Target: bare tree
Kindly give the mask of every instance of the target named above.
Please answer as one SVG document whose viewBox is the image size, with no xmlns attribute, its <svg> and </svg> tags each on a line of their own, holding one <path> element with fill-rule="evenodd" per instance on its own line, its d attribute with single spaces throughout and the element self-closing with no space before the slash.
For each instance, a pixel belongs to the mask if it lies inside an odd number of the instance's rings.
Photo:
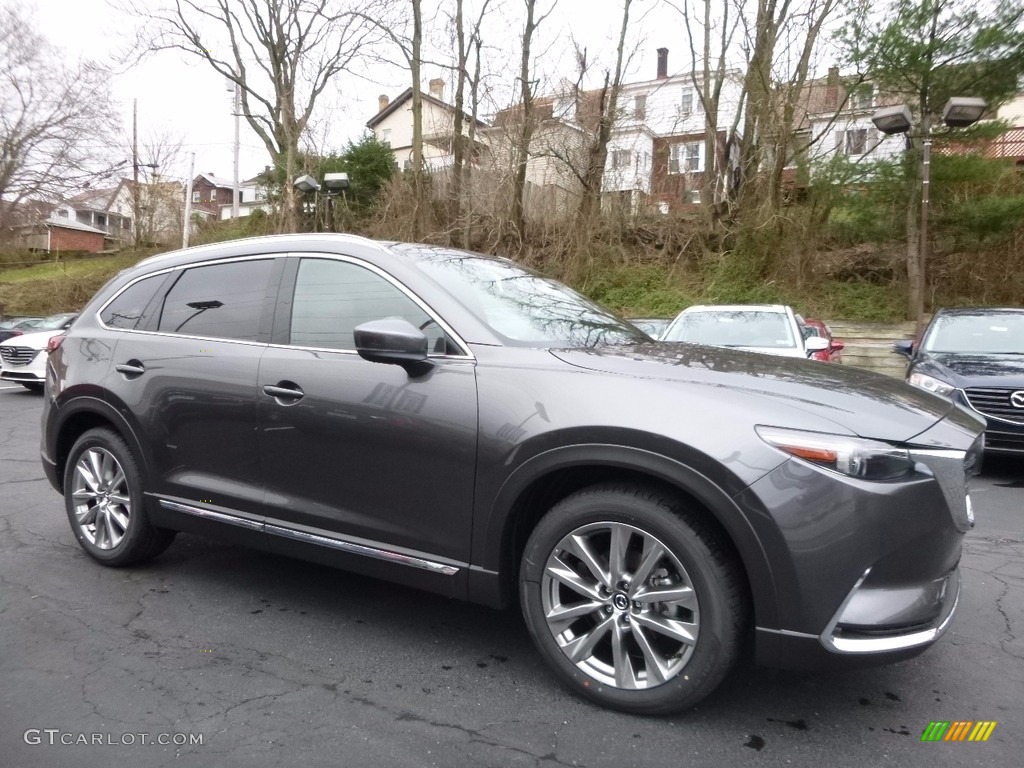
<svg viewBox="0 0 1024 768">
<path fill-rule="evenodd" d="M 110 74 L 92 62 L 66 63 L 59 52 L 43 38 L 23 10 L 6 5 L 0 8 L 0 225 L 9 226 L 20 204 L 31 199 L 56 200 L 93 178 L 100 172 L 97 147 L 107 143 L 112 132 L 112 115 L 107 84 Z"/>
<path fill-rule="evenodd" d="M 615 65 L 613 72 L 605 71 L 603 87 L 599 90 L 597 96 L 596 123 L 593 136 L 586 149 L 586 165 L 582 181 L 582 191 L 578 212 L 578 223 L 584 227 L 599 209 L 604 175 L 607 162 L 608 148 L 615 122 L 618 117 L 618 100 L 623 84 L 624 68 L 626 63 L 625 46 L 630 17 L 632 0 L 624 0 L 620 28 L 617 44 Z M 586 71 L 586 53 L 579 57 L 581 73 Z"/>
<path fill-rule="evenodd" d="M 372 16 L 379 0 L 174 0 L 167 9 L 154 9 L 139 0 L 121 0 L 146 24 L 140 32 L 142 46 L 151 51 L 178 49 L 207 62 L 217 73 L 240 87 L 242 113 L 250 127 L 259 136 L 279 174 L 283 174 L 283 230 L 294 231 L 297 224 L 297 197 L 291 183 L 296 174 L 300 143 L 321 95 L 337 74 L 349 70 L 375 40 L 379 29 L 365 20 Z"/>
<path fill-rule="evenodd" d="M 536 30 L 555 8 L 558 0 L 552 0 L 548 10 L 538 16 L 537 11 L 538 0 L 523 0 L 527 14 L 523 29 L 519 83 L 521 95 L 517 136 L 515 138 L 515 173 L 513 179 L 511 222 L 520 239 L 525 235 L 524 197 L 530 146 L 535 128 L 533 85 L 531 79 L 531 48 Z"/>
<path fill-rule="evenodd" d="M 464 10 L 464 0 L 456 0 L 455 15 L 452 21 L 456 46 L 455 53 L 456 84 L 454 98 L 453 136 L 452 219 L 457 222 L 462 222 L 464 190 L 469 189 L 472 172 L 472 157 L 466 162 L 466 146 L 472 148 L 475 142 L 479 108 L 479 89 L 481 77 L 481 53 L 482 41 L 481 28 L 491 0 L 483 0 L 476 18 L 471 27 L 467 29 Z M 469 248 L 471 238 L 471 222 L 467 219 L 461 226 L 462 247 Z M 471 109 L 468 131 L 466 125 L 466 90 L 468 84 Z M 474 72 L 469 71 L 471 57 L 474 63 Z M 464 134 L 468 134 L 467 139 L 463 139 Z"/>
</svg>

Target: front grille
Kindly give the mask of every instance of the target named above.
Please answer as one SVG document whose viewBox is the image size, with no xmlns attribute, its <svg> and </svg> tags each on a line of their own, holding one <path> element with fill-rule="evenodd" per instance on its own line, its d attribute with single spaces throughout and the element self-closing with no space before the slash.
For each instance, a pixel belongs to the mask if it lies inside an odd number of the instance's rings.
<svg viewBox="0 0 1024 768">
<path fill-rule="evenodd" d="M 1000 452 L 1024 454 L 1024 432 L 1018 433 L 1003 432 L 994 430 L 987 430 L 985 434 L 986 441 L 985 446 L 987 450 Z"/>
<path fill-rule="evenodd" d="M 0 347 L 0 356 L 5 364 L 10 365 L 27 365 L 35 358 L 39 351 L 29 347 L 5 346 Z"/>
<path fill-rule="evenodd" d="M 977 387 L 965 389 L 968 401 L 973 408 L 984 415 L 1016 423 L 1024 424 L 1024 408 L 1013 407 L 1010 398 L 1014 392 L 1020 391 L 1024 388 L 985 388 Z"/>
</svg>

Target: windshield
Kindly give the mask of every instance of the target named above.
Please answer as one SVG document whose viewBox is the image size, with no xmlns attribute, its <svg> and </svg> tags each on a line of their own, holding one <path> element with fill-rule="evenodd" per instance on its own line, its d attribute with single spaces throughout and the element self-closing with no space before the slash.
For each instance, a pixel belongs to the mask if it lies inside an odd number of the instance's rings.
<svg viewBox="0 0 1024 768">
<path fill-rule="evenodd" d="M 787 315 L 779 312 L 751 310 L 704 310 L 682 313 L 673 323 L 662 338 L 666 341 L 684 341 L 726 347 L 787 348 L 797 346 Z"/>
<path fill-rule="evenodd" d="M 67 314 L 62 314 L 58 315 L 52 315 L 37 321 L 30 328 L 35 331 L 41 331 L 56 330 L 61 328 L 74 316 Z"/>
<path fill-rule="evenodd" d="M 923 349 L 930 352 L 951 352 L 985 354 L 1024 354 L 1024 312 L 979 312 L 975 313 L 941 314 L 932 324 L 924 341 Z"/>
<path fill-rule="evenodd" d="M 466 252 L 404 246 L 394 246 L 405 253 L 415 256 L 417 265 L 448 291 L 482 322 L 509 345 L 590 347 L 651 341 L 648 337 L 629 324 L 559 282 L 529 271 L 508 260 L 477 256 Z"/>
</svg>

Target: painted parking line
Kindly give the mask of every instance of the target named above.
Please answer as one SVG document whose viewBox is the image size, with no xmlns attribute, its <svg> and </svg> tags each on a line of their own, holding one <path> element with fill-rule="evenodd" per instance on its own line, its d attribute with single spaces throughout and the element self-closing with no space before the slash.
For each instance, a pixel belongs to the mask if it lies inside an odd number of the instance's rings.
<svg viewBox="0 0 1024 768">
<path fill-rule="evenodd" d="M 23 388 L 19 385 L 14 385 L 16 386 L 0 386 L 0 390 L 9 390 L 19 389 Z"/>
</svg>

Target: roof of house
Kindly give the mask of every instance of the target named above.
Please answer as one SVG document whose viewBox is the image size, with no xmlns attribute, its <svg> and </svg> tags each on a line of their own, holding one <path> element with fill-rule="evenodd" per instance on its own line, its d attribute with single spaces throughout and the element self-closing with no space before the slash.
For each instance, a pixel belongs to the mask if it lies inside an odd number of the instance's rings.
<svg viewBox="0 0 1024 768">
<path fill-rule="evenodd" d="M 413 89 L 410 87 L 405 90 L 384 109 L 380 111 L 366 123 L 366 126 L 371 129 L 375 127 L 387 117 L 395 112 L 401 104 L 412 98 Z M 421 91 L 421 98 L 425 101 L 446 110 L 454 113 L 456 109 L 452 105 Z M 483 121 L 476 118 L 476 124 L 481 127 L 485 127 L 488 125 Z M 467 113 L 463 112 L 463 116 L 467 121 L 473 120 L 472 116 Z"/>
<path fill-rule="evenodd" d="M 208 173 L 200 173 L 196 178 L 196 180 L 203 179 L 213 186 L 219 188 L 233 189 L 234 185 L 234 180 L 225 179 Z"/>
<path fill-rule="evenodd" d="M 118 187 L 107 188 L 89 189 L 79 193 L 67 199 L 66 202 L 75 207 L 91 208 L 97 210 L 106 210 L 121 185 L 119 183 Z"/>
<path fill-rule="evenodd" d="M 51 218 L 44 221 L 43 225 L 49 227 L 55 227 L 85 232 L 98 234 L 106 236 L 105 231 L 68 219 L 57 219 Z"/>
</svg>

